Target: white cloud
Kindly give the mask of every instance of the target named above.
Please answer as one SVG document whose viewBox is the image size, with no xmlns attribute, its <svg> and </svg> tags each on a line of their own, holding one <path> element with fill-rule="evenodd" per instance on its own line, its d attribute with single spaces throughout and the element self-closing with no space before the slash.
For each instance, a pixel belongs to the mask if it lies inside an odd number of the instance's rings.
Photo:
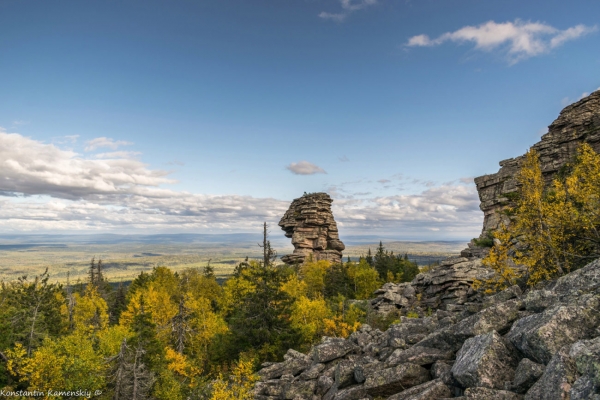
<svg viewBox="0 0 600 400">
<path fill-rule="evenodd" d="M 318 16 L 323 19 L 336 21 L 337 22 L 341 22 L 345 20 L 347 16 L 353 12 L 360 10 L 377 3 L 377 0 L 359 0 L 355 1 L 351 0 L 339 0 L 342 8 L 342 11 L 338 13 L 321 12 Z"/>
<path fill-rule="evenodd" d="M 65 139 L 66 140 L 72 143 L 75 143 L 78 139 L 80 135 L 68 135 L 64 136 Z"/>
<path fill-rule="evenodd" d="M 127 152 L 104 153 L 105 158 L 84 158 L 75 152 L 61 149 L 52 144 L 47 144 L 13 133 L 0 132 L 0 231 L 36 231 L 41 230 L 64 231 L 120 231 L 124 230 L 179 231 L 225 230 L 233 228 L 237 230 L 254 230 L 262 220 L 275 224 L 290 204 L 286 201 L 237 195 L 221 196 L 189 193 L 170 190 L 158 186 L 175 181 L 166 178 L 167 172 L 149 169 L 144 163 L 128 158 L 131 154 Z"/>
<path fill-rule="evenodd" d="M 95 158 L 102 159 L 132 159 L 136 158 L 142 154 L 140 152 L 132 151 L 115 151 L 117 152 L 113 152 L 99 153 L 95 155 Z"/>
<path fill-rule="evenodd" d="M 511 64 L 530 57 L 546 53 L 568 41 L 573 40 L 597 30 L 597 26 L 590 27 L 583 25 L 578 25 L 564 30 L 560 30 L 547 24 L 536 22 L 525 22 L 518 19 L 512 22 L 497 23 L 493 21 L 486 22 L 478 26 L 466 26 L 455 31 L 445 33 L 432 40 L 428 35 L 422 34 L 410 38 L 405 45 L 409 47 L 421 46 L 435 46 L 449 41 L 461 43 L 466 42 L 472 42 L 478 50 L 487 51 L 500 50 L 507 58 Z"/>
<path fill-rule="evenodd" d="M 116 150 L 118 147 L 126 145 L 132 145 L 133 143 L 125 141 L 116 141 L 110 138 L 104 137 L 98 137 L 87 142 L 87 146 L 85 147 L 85 151 L 93 151 L 99 148 L 103 148 L 104 147 Z"/>
<path fill-rule="evenodd" d="M 292 163 L 285 168 L 289 170 L 293 173 L 299 175 L 311 175 L 319 173 L 326 174 L 326 171 L 320 167 L 314 164 L 307 161 L 300 161 L 297 163 Z"/>
<path fill-rule="evenodd" d="M 440 235 L 447 237 L 470 237 L 478 235 L 482 225 L 483 215 L 479 208 L 479 199 L 474 185 L 453 184 L 433 187 L 417 194 L 373 197 L 365 199 L 343 199 L 335 198 L 333 205 L 334 215 L 346 231 L 360 232 L 369 229 L 375 230 L 381 233 L 388 232 L 401 232 L 408 237 L 427 237 L 427 232 L 438 230 Z"/>
<path fill-rule="evenodd" d="M 234 195 L 222 196 L 175 191 L 161 186 L 173 182 L 165 171 L 151 169 L 140 161 L 127 158 L 130 153 L 112 152 L 110 158 L 85 157 L 80 154 L 13 133 L 0 132 L 0 232 L 78 232 L 85 231 L 133 233 L 138 232 L 160 232 L 259 231 L 263 220 L 275 226 L 289 206 L 290 200 Z M 449 184 L 429 187 L 419 193 L 410 195 L 376 196 L 367 191 L 358 191 L 360 185 L 376 183 L 362 180 L 329 187 L 329 192 L 334 198 L 334 214 L 344 234 L 363 234 L 367 229 L 377 233 L 402 233 L 407 237 L 428 237 L 455 238 L 473 237 L 479 233 L 483 216 L 478 207 L 479 201 L 473 185 Z M 319 166 L 306 162 L 289 165 L 305 173 L 324 172 Z M 342 189 L 344 185 L 352 191 L 348 192 Z"/>
<path fill-rule="evenodd" d="M 166 177 L 167 172 L 147 169 L 146 165 L 138 161 L 126 158 L 98 159 L 86 159 L 72 151 L 60 149 L 52 144 L 45 144 L 20 135 L 16 133 L 0 133 L 0 190 L 6 192 L 21 193 L 27 195 L 47 195 L 68 199 L 87 198 L 91 196 L 108 195 L 126 195 L 133 194 L 145 187 L 156 187 L 160 184 L 174 182 Z"/>
</svg>

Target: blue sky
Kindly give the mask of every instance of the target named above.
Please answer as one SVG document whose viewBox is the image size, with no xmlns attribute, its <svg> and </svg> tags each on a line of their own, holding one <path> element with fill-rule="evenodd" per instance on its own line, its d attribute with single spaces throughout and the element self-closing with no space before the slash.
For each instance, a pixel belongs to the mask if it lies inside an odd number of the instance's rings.
<svg viewBox="0 0 600 400">
<path fill-rule="evenodd" d="M 334 212 L 343 234 L 380 234 L 405 239 L 468 239 L 479 234 L 483 217 L 471 178 L 498 170 L 498 161 L 523 154 L 538 139 L 564 106 L 600 87 L 600 3 L 587 1 L 393 1 L 389 0 L 183 1 L 4 1 L 0 8 L 0 233 L 23 232 L 249 232 L 259 229 L 263 219 L 275 225 L 291 200 L 305 192 L 327 191 L 334 197 Z"/>
</svg>

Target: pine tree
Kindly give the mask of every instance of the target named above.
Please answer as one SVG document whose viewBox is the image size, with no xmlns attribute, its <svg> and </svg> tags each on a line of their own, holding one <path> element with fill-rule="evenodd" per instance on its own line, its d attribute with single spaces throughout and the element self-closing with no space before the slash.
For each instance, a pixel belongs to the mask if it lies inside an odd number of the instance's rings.
<svg viewBox="0 0 600 400">
<path fill-rule="evenodd" d="M 88 275 L 89 279 L 89 284 L 94 285 L 95 285 L 96 281 L 96 267 L 95 256 L 94 256 L 91 261 Z"/>
<path fill-rule="evenodd" d="M 62 286 L 58 284 L 50 284 L 47 268 L 44 273 L 35 277 L 33 281 L 28 281 L 26 276 L 21 277 L 8 285 L 5 289 L 10 295 L 6 302 L 10 309 L 10 331 L 9 335 L 13 342 L 19 342 L 25 345 L 28 357 L 33 351 L 39 345 L 45 337 L 56 336 L 64 330 L 66 322 L 61 315 L 61 309 L 65 303 L 64 292 Z"/>
<path fill-rule="evenodd" d="M 110 311 L 110 323 L 114 325 L 118 323 L 121 313 L 125 310 L 127 306 L 126 289 L 120 281 L 114 296 L 114 300 L 111 304 Z"/>
<path fill-rule="evenodd" d="M 206 278 L 214 278 L 215 276 L 214 272 L 214 268 L 210 265 L 211 259 L 209 259 L 206 266 L 204 267 L 203 274 Z"/>
<path fill-rule="evenodd" d="M 102 259 L 99 259 L 96 265 L 96 284 L 98 288 L 102 288 L 101 287 L 105 282 L 102 270 L 103 268 Z"/>
<path fill-rule="evenodd" d="M 374 262 L 373 257 L 371 251 L 371 250 L 369 247 L 367 254 L 367 256 L 365 258 L 368 264 L 372 266 L 374 266 Z"/>
</svg>

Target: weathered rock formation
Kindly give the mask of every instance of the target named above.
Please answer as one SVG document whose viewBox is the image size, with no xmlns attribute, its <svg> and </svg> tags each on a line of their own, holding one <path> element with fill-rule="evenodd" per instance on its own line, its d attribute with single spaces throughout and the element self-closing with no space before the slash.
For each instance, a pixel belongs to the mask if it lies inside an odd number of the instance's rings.
<svg viewBox="0 0 600 400">
<path fill-rule="evenodd" d="M 546 134 L 542 136 L 542 140 L 531 147 L 539 153 L 542 172 L 545 180 L 548 185 L 562 166 L 573 158 L 579 145 L 585 142 L 590 144 L 596 151 L 600 153 L 600 90 L 577 102 L 568 106 L 561 111 L 559 117 L 550 125 Z M 497 173 L 474 178 L 481 202 L 480 207 L 484 214 L 482 237 L 489 231 L 495 230 L 506 217 L 498 212 L 507 204 L 508 199 L 506 195 L 517 190 L 515 177 L 525 156 L 500 161 L 500 169 Z"/>
<path fill-rule="evenodd" d="M 475 279 L 483 280 L 490 278 L 492 271 L 482 266 L 481 259 L 477 258 L 451 257 L 441 262 L 441 265 L 427 272 L 417 275 L 412 282 L 398 283 L 386 283 L 374 293 L 377 297 L 371 300 L 370 304 L 373 311 L 382 315 L 393 313 L 404 314 L 408 311 L 424 314 L 428 310 L 438 310 L 458 312 L 473 310 L 480 310 L 482 295 L 471 288 Z"/>
<path fill-rule="evenodd" d="M 259 373 L 260 379 L 254 390 L 256 400 L 353 400 L 383 398 L 390 400 L 427 400 L 451 398 L 464 399 L 498 400 L 503 399 L 546 400 L 600 400 L 600 261 L 596 260 L 585 267 L 549 283 L 542 289 L 522 293 L 518 287 L 512 287 L 493 296 L 481 298 L 465 293 L 455 297 L 456 303 L 444 303 L 442 295 L 434 303 L 441 307 L 418 318 L 400 317 L 400 321 L 384 332 L 365 324 L 346 339 L 325 337 L 306 354 L 290 349 L 281 363 L 265 363 Z M 426 290 L 419 293 L 419 285 L 428 281 L 428 287 L 441 287 L 453 281 L 445 276 L 454 276 L 459 280 L 469 280 L 470 261 L 461 261 L 418 276 L 411 284 L 402 284 L 402 290 L 383 292 L 398 294 L 415 305 L 426 300 Z M 464 299 L 472 300 L 477 307 L 455 308 Z M 442 292 L 436 292 L 427 299 L 435 298 Z"/>
<path fill-rule="evenodd" d="M 342 252 L 345 248 L 344 244 L 339 240 L 338 229 L 331 210 L 331 205 L 333 201 L 327 193 L 312 193 L 293 200 L 288 210 L 278 224 L 285 232 L 285 236 L 291 239 L 295 249 L 293 253 L 282 257 L 282 261 L 288 264 L 302 263 L 308 257 L 312 255 L 313 260 L 328 260 L 335 263 L 340 263 L 342 256 Z"/>
</svg>

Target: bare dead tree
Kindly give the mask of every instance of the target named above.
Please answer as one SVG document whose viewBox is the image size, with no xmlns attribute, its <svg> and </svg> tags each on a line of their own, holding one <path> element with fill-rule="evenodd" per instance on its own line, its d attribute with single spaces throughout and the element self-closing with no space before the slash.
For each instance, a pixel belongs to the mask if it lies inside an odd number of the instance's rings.
<svg viewBox="0 0 600 400">
<path fill-rule="evenodd" d="M 264 222 L 263 227 L 263 243 L 258 245 L 263 249 L 263 263 L 264 267 L 271 266 L 274 262 L 277 256 L 277 252 L 272 248 L 269 240 L 268 239 L 268 226 L 266 222 Z"/>
</svg>

